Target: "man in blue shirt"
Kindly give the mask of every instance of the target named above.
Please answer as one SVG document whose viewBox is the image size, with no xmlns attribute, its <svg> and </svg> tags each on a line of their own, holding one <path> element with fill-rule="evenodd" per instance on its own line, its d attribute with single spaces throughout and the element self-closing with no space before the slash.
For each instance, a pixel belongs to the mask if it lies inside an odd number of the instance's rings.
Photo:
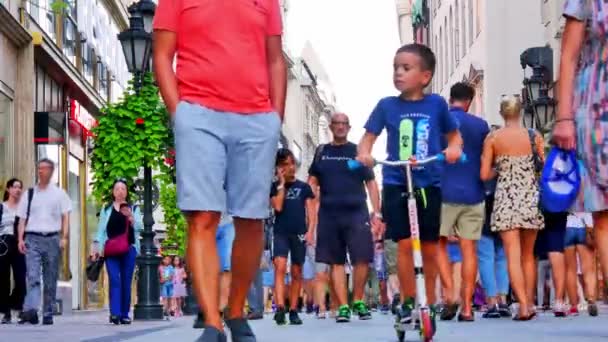
<svg viewBox="0 0 608 342">
<path fill-rule="evenodd" d="M 477 273 L 477 265 L 476 242 L 480 239 L 483 228 L 485 212 L 485 191 L 484 184 L 480 178 L 480 163 L 484 140 L 489 133 L 489 127 L 486 121 L 474 115 L 467 113 L 475 94 L 474 88 L 465 83 L 457 83 L 451 87 L 450 98 L 450 113 L 459 123 L 459 128 L 464 144 L 464 151 L 468 159 L 466 163 L 458 163 L 444 166 L 442 177 L 442 200 L 440 237 L 440 249 L 438 263 L 441 277 L 445 286 L 447 303 L 446 309 L 441 314 L 441 320 L 452 320 L 456 315 L 459 306 L 455 302 L 454 286 L 452 275 L 449 269 L 449 260 L 447 248 L 449 236 L 458 236 L 463 260 L 462 273 L 462 308 L 458 317 L 458 321 L 473 321 L 472 301 Z"/>
</svg>

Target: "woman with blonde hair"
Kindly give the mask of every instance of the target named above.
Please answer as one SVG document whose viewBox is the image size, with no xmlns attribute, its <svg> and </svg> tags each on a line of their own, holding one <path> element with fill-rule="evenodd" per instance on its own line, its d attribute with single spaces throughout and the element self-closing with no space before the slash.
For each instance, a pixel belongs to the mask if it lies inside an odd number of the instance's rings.
<svg viewBox="0 0 608 342">
<path fill-rule="evenodd" d="M 539 165 L 544 158 L 543 147 L 544 142 L 540 134 L 521 127 L 521 114 L 522 104 L 518 95 L 503 96 L 500 106 L 500 113 L 505 122 L 505 126 L 488 135 L 484 144 L 481 163 L 480 177 L 485 181 L 498 177 L 491 223 L 491 231 L 499 233 L 503 242 L 508 264 L 508 271 L 511 285 L 519 303 L 519 310 L 513 320 L 526 321 L 532 319 L 536 314 L 534 308 L 535 270 L 534 246 L 538 231 L 543 228 L 544 220 L 539 208 L 539 191 L 537 175 Z"/>
</svg>

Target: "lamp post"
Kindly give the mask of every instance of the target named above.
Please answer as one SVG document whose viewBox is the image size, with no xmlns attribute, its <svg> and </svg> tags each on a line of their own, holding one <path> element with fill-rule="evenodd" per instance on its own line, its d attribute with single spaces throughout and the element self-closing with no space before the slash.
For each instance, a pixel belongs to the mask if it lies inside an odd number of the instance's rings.
<svg viewBox="0 0 608 342">
<path fill-rule="evenodd" d="M 163 320 L 163 309 L 159 303 L 160 291 L 159 284 L 158 267 L 160 263 L 160 258 L 157 254 L 157 249 L 154 243 L 154 233 L 153 229 L 154 221 L 152 213 L 152 170 L 146 161 L 144 167 L 144 214 L 143 218 L 144 228 L 140 253 L 137 259 L 138 270 L 137 301 L 134 310 L 134 320 Z M 147 70 L 150 59 L 150 53 L 152 41 L 150 33 L 145 31 L 145 15 L 139 11 L 140 5 L 134 4 L 129 9 L 130 15 L 130 27 L 117 35 L 122 46 L 129 72 L 133 73 L 135 90 L 138 94 L 141 88 L 143 75 Z M 142 119 L 137 119 L 136 124 L 142 128 L 146 122 Z M 142 0 L 143 4 L 149 1 Z"/>
<path fill-rule="evenodd" d="M 523 123 L 525 127 L 536 129 L 543 133 L 548 132 L 555 117 L 556 100 L 549 93 L 553 85 L 553 50 L 549 47 L 537 47 L 528 49 L 521 54 L 520 61 L 524 70 L 528 67 L 532 68 L 532 76 L 524 78 L 523 84 L 522 95 L 524 110 Z"/>
</svg>

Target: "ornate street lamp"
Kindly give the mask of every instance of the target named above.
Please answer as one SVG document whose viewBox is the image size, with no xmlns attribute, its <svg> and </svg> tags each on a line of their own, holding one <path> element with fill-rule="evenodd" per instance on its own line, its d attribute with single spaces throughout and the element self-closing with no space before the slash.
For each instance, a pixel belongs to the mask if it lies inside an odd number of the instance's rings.
<svg viewBox="0 0 608 342">
<path fill-rule="evenodd" d="M 163 310 L 159 302 L 160 292 L 159 283 L 158 268 L 160 261 L 154 241 L 154 233 L 153 229 L 154 221 L 152 211 L 152 173 L 151 168 L 146 161 L 144 168 L 144 215 L 143 220 L 144 226 L 140 254 L 137 258 L 138 272 L 138 278 L 137 293 L 138 301 L 134 309 L 134 320 L 163 320 Z M 118 38 L 121 42 L 129 71 L 133 74 L 135 82 L 134 86 L 137 93 L 141 89 L 143 74 L 148 70 L 148 66 L 152 41 L 151 34 L 144 30 L 144 21 L 140 13 L 135 10 L 131 11 L 130 28 L 118 34 Z M 136 120 L 137 126 L 144 127 L 145 121 L 140 118 Z"/>
<path fill-rule="evenodd" d="M 556 101 L 548 94 L 553 85 L 553 50 L 549 47 L 537 47 L 528 49 L 522 53 L 520 59 L 522 68 L 532 67 L 532 75 L 528 78 L 524 78 L 523 84 L 522 95 L 524 110 L 523 123 L 525 127 L 536 129 L 543 133 L 548 132 L 555 116 Z"/>
<path fill-rule="evenodd" d="M 148 33 L 152 33 L 153 29 L 153 20 L 156 8 L 156 4 L 151 0 L 140 0 L 140 1 L 132 4 L 128 9 L 130 14 L 138 13 L 143 19 L 144 30 Z"/>
</svg>

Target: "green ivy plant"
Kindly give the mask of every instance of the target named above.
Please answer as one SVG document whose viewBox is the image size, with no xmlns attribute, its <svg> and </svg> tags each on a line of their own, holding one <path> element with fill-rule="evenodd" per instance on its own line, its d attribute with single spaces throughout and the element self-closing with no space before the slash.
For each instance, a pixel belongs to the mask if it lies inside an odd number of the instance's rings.
<svg viewBox="0 0 608 342">
<path fill-rule="evenodd" d="M 177 207 L 175 181 L 173 137 L 166 109 L 159 96 L 159 92 L 151 73 L 144 75 L 139 93 L 135 93 L 131 82 L 122 99 L 103 108 L 97 126 L 93 129 L 94 147 L 91 159 L 93 195 L 97 204 L 109 203 L 111 199 L 111 186 L 116 179 L 125 178 L 131 185 L 139 175 L 142 167 L 146 165 L 157 171 L 154 180 L 160 184 L 160 203 L 164 216 L 164 220 L 167 230 L 167 237 L 163 246 L 178 246 L 173 252 L 183 256 L 186 244 L 186 222 L 181 212 Z"/>
</svg>

